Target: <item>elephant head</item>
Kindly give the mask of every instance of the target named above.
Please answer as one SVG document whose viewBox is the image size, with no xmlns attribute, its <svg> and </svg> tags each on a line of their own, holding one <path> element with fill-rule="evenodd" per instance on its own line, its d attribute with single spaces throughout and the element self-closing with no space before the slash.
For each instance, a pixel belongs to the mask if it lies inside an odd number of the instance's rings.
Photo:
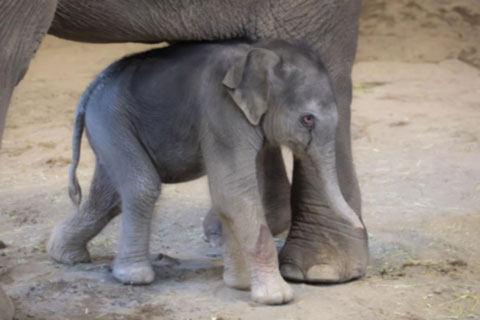
<svg viewBox="0 0 480 320">
<path fill-rule="evenodd" d="M 301 161 L 308 170 L 308 182 L 312 187 L 313 192 L 324 192 L 328 201 L 328 205 L 335 215 L 354 228 L 363 229 L 363 223 L 345 200 L 341 192 L 337 176 L 335 153 L 335 139 L 338 120 L 337 108 L 329 77 L 326 69 L 315 55 L 307 48 L 294 46 L 281 41 L 273 41 L 264 46 L 252 49 L 243 57 L 234 63 L 229 70 L 223 80 L 232 99 L 253 126 L 260 126 L 268 143 L 286 146 L 292 150 L 296 161 Z M 315 199 L 315 195 L 311 195 L 310 199 Z"/>
</svg>

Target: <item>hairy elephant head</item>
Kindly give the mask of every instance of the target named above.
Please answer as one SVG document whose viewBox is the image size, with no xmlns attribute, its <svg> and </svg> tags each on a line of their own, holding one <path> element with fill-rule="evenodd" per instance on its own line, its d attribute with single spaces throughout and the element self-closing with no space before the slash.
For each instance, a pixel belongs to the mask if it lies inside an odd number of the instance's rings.
<svg viewBox="0 0 480 320">
<path fill-rule="evenodd" d="M 296 161 L 301 161 L 308 170 L 303 176 L 312 187 L 313 192 L 323 192 L 328 200 L 328 206 L 336 215 L 355 228 L 364 228 L 360 219 L 345 200 L 341 192 L 337 176 L 335 153 L 335 142 L 338 117 L 336 104 L 327 70 L 313 53 L 306 48 L 293 46 L 282 41 L 273 41 L 261 47 L 252 49 L 242 58 L 235 62 L 226 75 L 223 81 L 232 99 L 252 125 L 262 127 L 266 140 L 270 143 L 287 146 L 292 150 Z M 311 195 L 310 199 L 315 199 L 315 195 Z"/>
</svg>

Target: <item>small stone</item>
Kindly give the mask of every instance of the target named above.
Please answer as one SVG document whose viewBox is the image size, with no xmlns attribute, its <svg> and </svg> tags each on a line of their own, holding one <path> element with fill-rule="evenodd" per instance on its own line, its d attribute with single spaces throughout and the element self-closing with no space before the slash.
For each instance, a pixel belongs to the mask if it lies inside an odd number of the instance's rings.
<svg viewBox="0 0 480 320">
<path fill-rule="evenodd" d="M 391 127 L 400 127 L 408 125 L 410 123 L 407 121 L 395 121 L 397 122 L 393 122 L 388 125 Z"/>
<path fill-rule="evenodd" d="M 465 267 L 468 265 L 466 261 L 459 259 L 453 259 L 455 260 L 450 260 L 446 261 L 452 266 Z"/>
<path fill-rule="evenodd" d="M 442 290 L 440 288 L 436 288 L 433 290 L 432 291 L 433 294 L 437 294 L 438 295 L 442 293 Z"/>
<path fill-rule="evenodd" d="M 0 242 L 0 249 L 5 249 L 7 246 L 1 239 Z"/>
</svg>

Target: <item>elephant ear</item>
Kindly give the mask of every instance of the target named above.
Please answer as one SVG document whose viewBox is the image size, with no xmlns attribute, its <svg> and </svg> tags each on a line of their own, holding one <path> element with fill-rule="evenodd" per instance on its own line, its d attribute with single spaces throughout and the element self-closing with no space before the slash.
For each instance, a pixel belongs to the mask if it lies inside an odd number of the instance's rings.
<svg viewBox="0 0 480 320">
<path fill-rule="evenodd" d="M 223 85 L 225 85 L 231 97 L 235 103 L 242 111 L 250 123 L 254 125 L 258 125 L 262 116 L 267 110 L 267 103 L 272 78 L 275 77 L 274 70 L 281 62 L 280 57 L 272 51 L 265 49 L 256 48 L 249 51 L 246 56 L 239 59 L 230 67 L 223 80 Z"/>
</svg>

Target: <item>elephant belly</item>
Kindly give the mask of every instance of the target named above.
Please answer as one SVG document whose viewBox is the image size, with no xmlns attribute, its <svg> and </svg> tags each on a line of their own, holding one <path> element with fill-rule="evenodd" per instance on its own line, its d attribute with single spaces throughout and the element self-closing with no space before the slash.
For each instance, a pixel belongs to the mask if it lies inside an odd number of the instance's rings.
<svg viewBox="0 0 480 320">
<path fill-rule="evenodd" d="M 49 33 L 61 38 L 77 41 L 97 43 L 128 42 L 141 42 L 152 43 L 166 41 L 178 41 L 224 39 L 241 38 L 249 6 L 243 1 L 203 0 L 197 3 L 189 0 L 178 0 L 174 1 L 154 0 L 135 1 L 123 0 L 109 1 L 87 0 L 60 0 L 50 29 Z"/>
<path fill-rule="evenodd" d="M 205 173 L 205 169 L 202 158 L 199 154 L 174 154 L 170 153 L 168 156 L 164 157 L 156 163 L 157 169 L 162 182 L 165 183 L 178 183 L 190 181 L 202 177 Z"/>
</svg>

